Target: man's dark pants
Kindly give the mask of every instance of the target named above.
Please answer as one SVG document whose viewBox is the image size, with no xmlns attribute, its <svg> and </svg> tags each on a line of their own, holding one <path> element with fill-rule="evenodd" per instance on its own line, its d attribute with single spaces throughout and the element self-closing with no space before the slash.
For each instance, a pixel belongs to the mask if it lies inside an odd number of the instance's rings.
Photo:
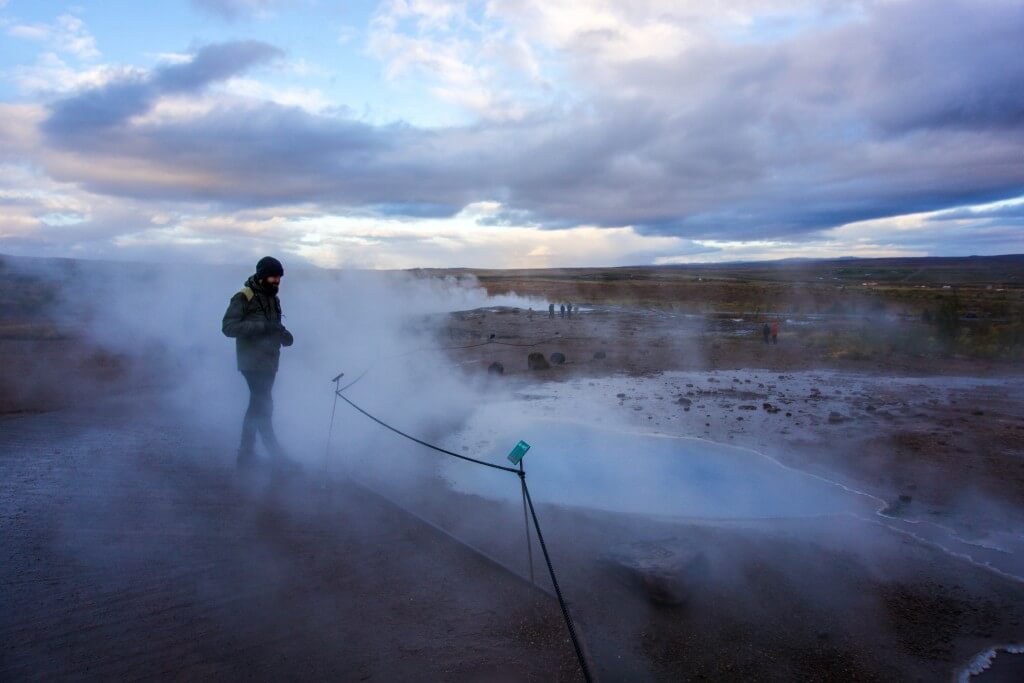
<svg viewBox="0 0 1024 683">
<path fill-rule="evenodd" d="M 239 450 L 239 459 L 248 459 L 254 456 L 255 437 L 258 432 L 267 451 L 273 455 L 277 455 L 282 451 L 273 429 L 272 418 L 273 409 L 272 390 L 277 372 L 259 371 L 243 371 L 250 393 L 249 404 L 243 420 L 241 442 Z"/>
</svg>

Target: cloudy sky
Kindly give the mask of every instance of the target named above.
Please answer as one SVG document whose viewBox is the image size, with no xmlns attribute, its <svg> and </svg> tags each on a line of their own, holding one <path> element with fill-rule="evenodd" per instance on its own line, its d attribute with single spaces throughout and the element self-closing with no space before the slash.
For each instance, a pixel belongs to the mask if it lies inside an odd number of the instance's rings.
<svg viewBox="0 0 1024 683">
<path fill-rule="evenodd" d="M 0 0 L 0 253 L 100 258 L 238 263 L 269 253 L 318 265 L 393 268 L 421 266 L 531 267 L 720 261 L 805 256 L 948 255 L 1024 253 L 1024 3 L 1016 0 L 484 0 L 469 3 L 440 0 L 167 0 L 163 2 Z"/>
</svg>

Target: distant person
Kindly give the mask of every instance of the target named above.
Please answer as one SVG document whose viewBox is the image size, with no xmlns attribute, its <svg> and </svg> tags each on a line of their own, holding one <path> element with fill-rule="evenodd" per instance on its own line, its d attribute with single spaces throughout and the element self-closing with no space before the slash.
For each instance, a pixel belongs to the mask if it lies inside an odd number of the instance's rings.
<svg viewBox="0 0 1024 683">
<path fill-rule="evenodd" d="M 769 323 L 765 322 L 763 325 L 762 330 L 763 340 L 765 344 L 770 344 L 770 337 L 771 329 Z"/>
<path fill-rule="evenodd" d="M 772 322 L 771 329 L 771 339 L 773 344 L 778 344 L 778 336 L 780 328 L 780 323 L 776 320 Z"/>
<path fill-rule="evenodd" d="M 549 318 L 554 318 L 554 304 L 550 302 L 549 307 Z"/>
<path fill-rule="evenodd" d="M 571 302 L 570 301 L 567 305 L 567 313 L 570 318 L 572 317 L 573 307 L 573 306 Z"/>
<path fill-rule="evenodd" d="M 276 466 L 293 467 L 294 463 L 286 457 L 273 429 L 272 418 L 273 409 L 272 390 L 279 364 L 280 347 L 293 345 L 293 336 L 282 324 L 282 311 L 278 293 L 284 272 L 282 264 L 275 258 L 268 256 L 258 260 L 255 274 L 247 279 L 242 289 L 232 297 L 222 320 L 222 330 L 225 335 L 236 340 L 237 367 L 246 380 L 250 393 L 248 406 L 242 424 L 241 440 L 237 456 L 237 464 L 242 467 L 252 465 L 255 460 L 255 437 L 258 432 L 265 447 Z"/>
<path fill-rule="evenodd" d="M 560 317 L 564 318 L 566 314 L 566 308 L 565 304 L 561 304 L 560 307 Z"/>
</svg>

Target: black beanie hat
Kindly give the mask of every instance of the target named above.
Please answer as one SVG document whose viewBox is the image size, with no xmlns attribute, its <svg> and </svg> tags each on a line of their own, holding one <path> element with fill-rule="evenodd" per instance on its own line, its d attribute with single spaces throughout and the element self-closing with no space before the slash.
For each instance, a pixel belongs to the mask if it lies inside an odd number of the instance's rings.
<svg viewBox="0 0 1024 683">
<path fill-rule="evenodd" d="M 283 276 L 284 272 L 281 262 L 270 256 L 266 256 L 261 259 L 257 263 L 255 276 L 257 281 L 262 280 L 268 277 Z"/>
</svg>

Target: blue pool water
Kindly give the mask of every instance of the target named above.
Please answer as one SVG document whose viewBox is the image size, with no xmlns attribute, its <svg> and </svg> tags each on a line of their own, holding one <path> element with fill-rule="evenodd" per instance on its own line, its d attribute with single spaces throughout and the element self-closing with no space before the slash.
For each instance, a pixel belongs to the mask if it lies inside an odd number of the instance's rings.
<svg viewBox="0 0 1024 683">
<path fill-rule="evenodd" d="M 533 446 L 524 459 L 532 495 L 536 500 L 629 513 L 727 519 L 813 516 L 852 512 L 873 514 L 879 501 L 809 475 L 791 470 L 753 451 L 696 439 L 634 433 L 581 423 L 555 420 L 520 420 L 504 418 L 499 424 L 476 424 L 449 444 L 457 449 L 463 445 L 497 463 L 508 464 L 503 458 L 521 438 Z M 512 476 L 458 461 L 445 462 L 443 473 L 457 490 L 493 497 L 513 498 L 519 495 L 518 482 Z"/>
</svg>

